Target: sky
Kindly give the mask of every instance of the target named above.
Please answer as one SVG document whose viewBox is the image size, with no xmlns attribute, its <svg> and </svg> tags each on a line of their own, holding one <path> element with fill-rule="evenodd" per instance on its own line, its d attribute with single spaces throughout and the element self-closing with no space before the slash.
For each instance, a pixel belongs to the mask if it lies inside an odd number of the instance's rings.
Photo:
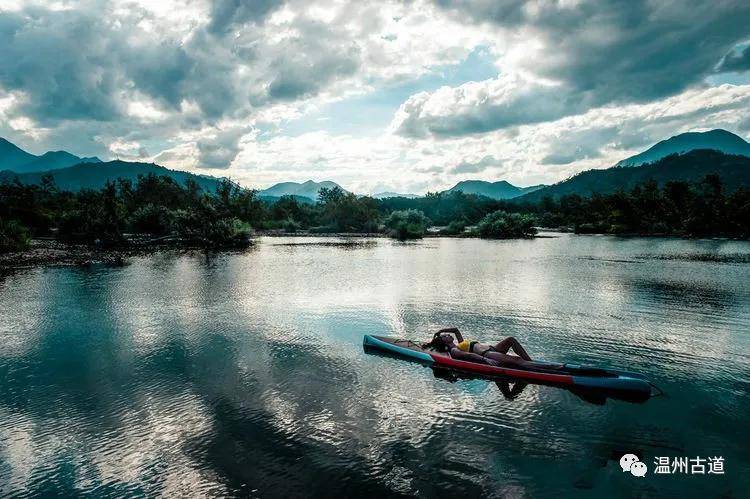
<svg viewBox="0 0 750 499">
<path fill-rule="evenodd" d="M 333 180 L 351 191 L 420 193 L 444 189 L 466 179 L 505 180 L 520 186 L 558 182 L 582 170 L 607 167 L 677 133 L 722 128 L 750 138 L 750 3 L 746 0 L 677 1 L 603 0 L 512 1 L 508 0 L 358 1 L 302 0 L 122 0 L 44 1 L 0 0 L 0 136 L 35 154 L 62 149 L 81 156 L 154 162 L 171 168 L 231 178 L 248 187 L 263 188 L 282 181 Z"/>
</svg>

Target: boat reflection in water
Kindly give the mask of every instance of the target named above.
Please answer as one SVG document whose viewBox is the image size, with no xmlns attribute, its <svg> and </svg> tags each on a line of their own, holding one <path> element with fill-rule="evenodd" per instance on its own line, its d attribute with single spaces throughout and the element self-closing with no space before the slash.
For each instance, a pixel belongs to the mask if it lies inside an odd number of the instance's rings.
<svg viewBox="0 0 750 499">
<path fill-rule="evenodd" d="M 608 399 L 619 400 L 634 403 L 643 403 L 659 393 L 647 393 L 597 388 L 574 387 L 524 380 L 515 380 L 511 378 L 490 377 L 470 375 L 433 367 L 432 370 L 435 377 L 449 381 L 484 379 L 495 383 L 501 393 L 506 400 L 512 401 L 520 397 L 522 393 L 529 384 L 540 385 L 566 390 L 587 402 L 596 405 L 604 405 Z M 381 353 L 373 349 L 367 351 L 368 354 L 389 356 L 395 358 L 395 356 Z"/>
</svg>

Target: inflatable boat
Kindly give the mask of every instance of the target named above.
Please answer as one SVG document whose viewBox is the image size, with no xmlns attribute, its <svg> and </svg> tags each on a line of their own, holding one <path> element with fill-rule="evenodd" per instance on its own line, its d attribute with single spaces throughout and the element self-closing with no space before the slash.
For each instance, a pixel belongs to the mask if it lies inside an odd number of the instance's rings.
<svg viewBox="0 0 750 499">
<path fill-rule="evenodd" d="M 604 392 L 608 395 L 626 399 L 641 400 L 648 399 L 652 394 L 653 385 L 641 374 L 618 370 L 573 364 L 556 364 L 540 361 L 531 362 L 522 368 L 516 367 L 500 367 L 482 363 L 455 359 L 446 352 L 437 352 L 414 341 L 390 337 L 365 335 L 363 341 L 364 350 L 380 352 L 405 360 L 417 362 L 441 370 L 452 371 L 459 375 L 496 379 L 502 378 L 539 384 L 553 385 L 573 389 L 595 390 Z"/>
</svg>

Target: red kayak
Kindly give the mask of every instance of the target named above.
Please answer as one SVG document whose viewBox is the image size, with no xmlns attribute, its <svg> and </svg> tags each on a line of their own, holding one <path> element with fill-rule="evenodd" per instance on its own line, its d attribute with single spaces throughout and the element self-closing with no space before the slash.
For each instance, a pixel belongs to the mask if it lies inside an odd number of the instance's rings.
<svg viewBox="0 0 750 499">
<path fill-rule="evenodd" d="M 541 384 L 548 384 L 573 388 L 596 389 L 628 396 L 634 398 L 649 398 L 652 393 L 652 384 L 641 375 L 636 373 L 571 364 L 562 365 L 536 361 L 530 363 L 522 368 L 499 367 L 470 361 L 454 359 L 446 352 L 438 352 L 425 347 L 413 341 L 388 337 L 365 335 L 363 342 L 365 348 L 387 353 L 402 359 L 414 361 L 436 368 L 453 371 L 457 373 L 490 378 L 509 378 Z"/>
</svg>

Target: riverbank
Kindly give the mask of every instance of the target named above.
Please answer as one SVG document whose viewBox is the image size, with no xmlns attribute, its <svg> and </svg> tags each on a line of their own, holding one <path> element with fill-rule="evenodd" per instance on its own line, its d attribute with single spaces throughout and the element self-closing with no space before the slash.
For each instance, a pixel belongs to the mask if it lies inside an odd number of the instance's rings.
<svg viewBox="0 0 750 499">
<path fill-rule="evenodd" d="M 110 266 L 123 266 L 127 257 L 149 254 L 164 248 L 158 246 L 148 247 L 134 247 L 100 248 L 89 245 L 66 243 L 50 238 L 31 239 L 29 248 L 23 251 L 0 254 L 0 269 L 15 269 L 39 266 L 87 266 L 95 264 L 102 264 Z"/>
<path fill-rule="evenodd" d="M 134 240 L 128 245 L 107 248 L 81 244 L 68 243 L 52 238 L 37 238 L 31 240 L 30 247 L 21 252 L 0 253 L 0 270 L 22 269 L 37 266 L 79 266 L 83 267 L 98 264 L 109 266 L 121 266 L 126 264 L 128 258 L 166 251 L 184 252 L 189 251 L 237 252 L 239 248 L 215 249 L 205 249 L 194 245 L 178 244 L 173 240 Z M 292 232 L 277 230 L 257 231 L 250 243 L 251 247 L 259 237 L 304 239 L 309 238 L 340 239 L 391 239 L 386 233 L 355 233 L 343 232 L 319 233 L 303 230 Z M 574 234 L 578 236 L 607 236 L 621 239 L 642 238 L 691 239 L 684 236 L 663 234 Z M 558 229 L 539 228 L 539 232 L 531 239 L 541 239 L 556 238 L 571 232 Z M 425 239 L 448 238 L 479 239 L 476 235 L 468 234 L 448 235 L 437 232 L 429 232 L 424 235 Z M 707 239 L 729 241 L 731 238 L 716 237 Z"/>
<path fill-rule="evenodd" d="M 78 266 L 83 267 L 98 264 L 109 266 L 123 266 L 130 257 L 147 255 L 163 251 L 213 251 L 226 252 L 237 251 L 239 248 L 225 248 L 207 249 L 188 244 L 180 244 L 171 239 L 133 239 L 128 244 L 111 247 L 103 247 L 65 242 L 52 238 L 33 238 L 28 249 L 16 252 L 0 253 L 0 269 L 20 269 L 38 266 Z M 342 232 L 320 233 L 302 230 L 292 232 L 280 230 L 257 231 L 253 237 L 290 238 L 363 239 L 391 239 L 386 233 L 358 233 Z M 445 237 L 458 238 L 477 238 L 468 234 L 463 235 L 444 235 L 437 233 L 426 233 L 425 238 Z M 542 238 L 551 236 L 537 235 Z"/>
</svg>

